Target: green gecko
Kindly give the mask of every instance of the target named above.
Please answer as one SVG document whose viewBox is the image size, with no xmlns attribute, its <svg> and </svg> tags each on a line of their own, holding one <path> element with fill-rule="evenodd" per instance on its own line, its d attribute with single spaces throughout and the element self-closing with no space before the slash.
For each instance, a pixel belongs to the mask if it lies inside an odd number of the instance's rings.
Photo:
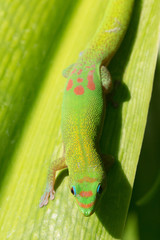
<svg viewBox="0 0 160 240">
<path fill-rule="evenodd" d="M 113 0 L 109 1 L 104 19 L 93 39 L 86 49 L 79 57 L 76 63 L 71 65 L 65 70 L 63 72 L 63 76 L 67 78 L 67 82 L 65 87 L 62 108 L 62 135 L 64 147 L 64 153 L 62 157 L 52 162 L 49 170 L 47 184 L 46 188 L 39 205 L 41 207 L 47 204 L 50 196 L 51 201 L 55 196 L 55 192 L 54 188 L 56 171 L 66 168 L 69 170 L 69 178 L 70 192 L 74 195 L 77 204 L 84 216 L 89 216 L 95 211 L 95 207 L 100 196 L 104 192 L 106 180 L 105 166 L 110 165 L 109 160 L 110 158 L 101 154 L 99 146 L 99 143 L 103 126 L 106 105 L 104 95 L 109 93 L 112 88 L 112 82 L 110 74 L 106 67 L 117 50 L 125 34 L 129 22 L 133 7 L 134 0 Z"/>
</svg>

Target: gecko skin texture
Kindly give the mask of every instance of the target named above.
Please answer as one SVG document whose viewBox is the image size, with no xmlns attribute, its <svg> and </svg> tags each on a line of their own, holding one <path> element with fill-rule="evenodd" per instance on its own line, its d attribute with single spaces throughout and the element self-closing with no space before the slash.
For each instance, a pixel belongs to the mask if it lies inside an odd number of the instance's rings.
<svg viewBox="0 0 160 240">
<path fill-rule="evenodd" d="M 67 78 L 66 87 L 65 85 L 62 109 L 62 133 L 64 148 L 64 153 L 62 157 L 53 161 L 49 169 L 47 184 L 46 188 L 39 205 L 41 207 L 47 204 L 49 199 L 54 199 L 55 192 L 54 189 L 55 177 L 56 171 L 67 167 L 69 171 L 69 180 L 70 190 L 73 195 L 80 210 L 85 216 L 89 216 L 95 211 L 95 207 L 100 197 L 104 191 L 106 183 L 106 169 L 114 159 L 110 157 L 102 155 L 99 147 L 99 143 L 103 126 L 106 104 L 105 106 L 104 95 L 110 92 L 112 88 L 111 76 L 106 67 L 117 50 L 123 38 L 130 20 L 134 2 L 134 0 L 110 0 L 107 6 L 106 13 L 102 22 L 94 37 L 86 49 L 86 50 L 81 53 L 76 63 L 73 64 L 63 71 L 63 76 Z"/>
</svg>

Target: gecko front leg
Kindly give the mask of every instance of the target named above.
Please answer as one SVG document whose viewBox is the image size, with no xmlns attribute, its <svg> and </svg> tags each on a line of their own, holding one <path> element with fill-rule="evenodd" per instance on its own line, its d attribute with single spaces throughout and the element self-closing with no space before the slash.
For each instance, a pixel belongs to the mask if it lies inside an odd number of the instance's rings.
<svg viewBox="0 0 160 240">
<path fill-rule="evenodd" d="M 39 206 L 40 208 L 43 207 L 43 206 L 48 204 L 49 198 L 49 196 L 51 200 L 53 200 L 55 196 L 55 189 L 54 191 L 55 179 L 56 171 L 63 169 L 67 167 L 65 160 L 65 159 L 64 155 L 63 157 L 59 158 L 52 162 L 51 161 L 51 166 L 50 164 L 48 175 L 46 188 L 44 194 L 42 195 L 41 200 Z"/>
<path fill-rule="evenodd" d="M 112 79 L 110 74 L 108 70 L 105 66 L 101 66 L 100 70 L 102 85 L 103 88 L 105 93 L 106 94 L 110 93 L 112 89 Z"/>
<path fill-rule="evenodd" d="M 109 96 L 107 97 L 109 98 L 107 98 L 114 108 L 117 108 L 118 107 L 118 103 L 114 101 L 112 97 L 113 97 L 114 94 L 113 89 L 114 91 L 117 84 L 118 83 L 119 85 L 119 81 L 116 82 L 116 85 L 114 83 L 114 88 L 113 85 L 112 79 L 110 73 L 106 67 L 105 66 L 101 66 L 100 70 L 101 76 L 102 85 L 104 93 Z"/>
</svg>

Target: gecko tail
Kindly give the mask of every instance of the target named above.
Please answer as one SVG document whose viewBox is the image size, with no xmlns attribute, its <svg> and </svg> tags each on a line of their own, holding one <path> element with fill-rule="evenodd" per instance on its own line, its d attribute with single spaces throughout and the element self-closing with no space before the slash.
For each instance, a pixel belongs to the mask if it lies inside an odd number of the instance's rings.
<svg viewBox="0 0 160 240">
<path fill-rule="evenodd" d="M 84 52 L 82 56 L 86 59 L 88 58 L 90 59 L 94 59 L 95 62 L 105 62 L 106 59 L 106 64 L 108 64 L 120 45 L 121 41 L 122 41 L 128 26 L 132 12 L 134 1 L 134 0 L 113 0 L 109 2 L 107 6 L 105 15 L 100 26 L 95 34 L 95 38 L 94 36 L 93 39 L 89 44 L 87 48 Z"/>
</svg>

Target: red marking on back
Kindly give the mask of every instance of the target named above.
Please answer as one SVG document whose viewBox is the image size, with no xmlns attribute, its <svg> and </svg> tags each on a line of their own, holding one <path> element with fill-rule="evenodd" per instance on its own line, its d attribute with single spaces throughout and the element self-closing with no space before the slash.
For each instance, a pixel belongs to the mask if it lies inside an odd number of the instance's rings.
<svg viewBox="0 0 160 240">
<path fill-rule="evenodd" d="M 88 83 L 87 87 L 91 90 L 95 90 L 95 85 L 93 81 L 93 74 L 94 70 L 91 70 L 88 75 L 87 77 Z"/>
<path fill-rule="evenodd" d="M 89 208 L 93 206 L 95 202 L 95 201 L 92 202 L 88 204 L 84 204 L 80 202 L 76 199 L 79 206 L 83 208 Z"/>
<path fill-rule="evenodd" d="M 86 68 L 95 68 L 95 64 L 94 64 L 90 66 L 86 66 Z"/>
<path fill-rule="evenodd" d="M 86 177 L 82 177 L 84 178 L 78 180 L 79 183 L 83 183 L 84 181 L 87 182 L 93 183 L 93 182 L 97 181 L 97 179 L 88 177 L 87 175 Z"/>
<path fill-rule="evenodd" d="M 84 89 L 83 86 L 79 85 L 81 86 L 77 86 L 74 90 L 74 93 L 77 95 L 82 95 L 84 93 Z"/>
<path fill-rule="evenodd" d="M 79 83 L 83 81 L 83 78 L 79 78 L 78 77 L 77 82 L 79 82 Z"/>
<path fill-rule="evenodd" d="M 89 197 L 93 195 L 92 191 L 82 191 L 78 194 L 82 197 Z"/>
<path fill-rule="evenodd" d="M 67 91 L 71 89 L 73 85 L 73 80 L 71 78 L 68 82 L 67 88 L 66 89 Z"/>
<path fill-rule="evenodd" d="M 77 74 L 80 75 L 83 70 L 84 69 L 80 69 Z"/>
<path fill-rule="evenodd" d="M 77 70 L 78 69 L 74 69 L 71 73 L 72 74 L 74 74 Z"/>
</svg>

